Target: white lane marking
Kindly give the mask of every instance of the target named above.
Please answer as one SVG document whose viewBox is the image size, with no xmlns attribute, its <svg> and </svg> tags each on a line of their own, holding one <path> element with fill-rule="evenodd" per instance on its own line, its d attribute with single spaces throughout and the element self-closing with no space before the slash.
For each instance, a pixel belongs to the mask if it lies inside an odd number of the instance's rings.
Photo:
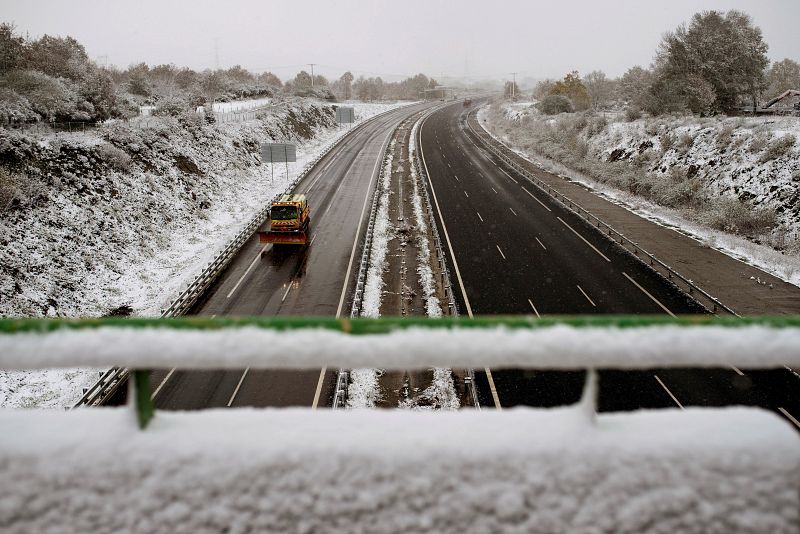
<svg viewBox="0 0 800 534">
<path fill-rule="evenodd" d="M 505 261 L 506 257 L 503 252 L 499 246 L 500 245 L 496 245 L 496 247 Z"/>
<path fill-rule="evenodd" d="M 739 369 L 735 366 L 729 366 L 740 376 L 745 376 L 745 373 L 744 373 Z"/>
<path fill-rule="evenodd" d="M 682 410 L 686 409 L 684 407 L 667 387 L 657 375 L 653 375 L 658 382 L 661 386 L 668 394 L 681 410 Z"/>
<path fill-rule="evenodd" d="M 498 167 L 498 169 L 502 172 L 510 179 L 516 184 L 519 184 L 519 182 L 509 175 L 506 171 L 501 168 Z"/>
<path fill-rule="evenodd" d="M 173 374 L 175 372 L 176 368 L 172 368 L 158 386 L 151 396 L 151 400 L 155 399 L 158 394 L 161 390 L 165 384 Z"/>
<path fill-rule="evenodd" d="M 625 272 L 621 273 L 632 283 L 650 298 L 654 302 L 664 310 L 668 314 L 675 319 L 676 316 L 664 305 Z"/>
<path fill-rule="evenodd" d="M 325 166 L 322 170 L 320 170 L 318 175 L 316 179 L 312 182 L 306 192 L 311 192 L 311 191 L 324 174 L 325 174 L 336 158 L 336 156 L 332 156 L 329 162 Z"/>
<path fill-rule="evenodd" d="M 282 298 L 281 302 L 283 303 L 285 300 L 287 296 L 293 285 L 293 281 L 290 281 L 286 290 Z"/>
<path fill-rule="evenodd" d="M 314 399 L 312 403 L 312 409 L 316 409 L 318 405 L 325 376 L 328 367 L 323 367 L 320 372 L 315 392 Z"/>
<path fill-rule="evenodd" d="M 427 167 L 426 160 L 422 146 L 421 138 L 422 134 L 422 123 L 419 128 L 420 148 L 420 152 L 431 189 L 432 194 L 436 207 L 450 254 L 454 267 L 459 285 L 463 296 L 469 318 L 473 317 L 471 306 L 466 292 L 464 287 L 463 282 L 458 265 L 444 220 L 438 201 L 435 189 L 430 178 L 430 174 Z"/>
<path fill-rule="evenodd" d="M 778 410 L 787 418 L 799 428 L 800 428 L 800 421 L 794 417 L 786 410 L 782 407 L 778 407 Z"/>
<path fill-rule="evenodd" d="M 510 208 L 509 206 L 510 211 L 516 216 L 518 216 L 518 214 L 512 209 L 514 208 Z"/>
<path fill-rule="evenodd" d="M 483 221 L 484 223 L 484 221 L 480 213 L 478 212 L 476 212 L 478 216 L 482 223 Z"/>
<path fill-rule="evenodd" d="M 262 255 L 267 249 L 272 244 L 267 244 L 260 250 L 246 270 L 245 272 L 235 285 L 227 295 L 226 298 L 230 298 L 238 288 Z"/>
<path fill-rule="evenodd" d="M 594 250 L 598 254 L 602 257 L 608 262 L 611 262 L 611 260 L 575 230 L 562 219 L 559 217 L 556 218 L 560 221 L 568 228 L 586 244 Z"/>
<path fill-rule="evenodd" d="M 535 237 L 535 239 L 541 247 L 545 250 L 547 250 L 547 249 L 544 244 L 540 241 L 538 237 Z"/>
<path fill-rule="evenodd" d="M 458 177 L 455 175 L 453 175 L 456 181 L 460 181 Z"/>
<path fill-rule="evenodd" d="M 577 287 L 583 295 L 589 302 L 593 307 L 596 307 L 596 305 L 584 290 L 582 289 L 580 285 L 577 285 Z"/>
<path fill-rule="evenodd" d="M 491 188 L 495 194 L 499 194 L 498 193 L 495 189 L 496 188 L 492 187 Z"/>
<path fill-rule="evenodd" d="M 456 257 L 453 250 L 452 244 L 449 238 L 449 234 L 442 214 L 428 168 L 424 154 L 423 144 L 421 140 L 423 129 L 425 118 L 419 128 L 419 144 L 420 152 L 434 201 L 448 247 L 451 259 L 462 294 L 469 318 L 473 318 L 473 314 L 467 293 L 464 287 L 462 278 Z M 489 368 L 484 368 L 487 378 L 495 407 L 499 411 L 503 409 L 499 399 L 491 372 Z M 472 161 L 468 162 L 472 165 Z"/>
<path fill-rule="evenodd" d="M 450 164 L 448 162 L 447 164 L 448 168 L 452 168 Z"/>
<path fill-rule="evenodd" d="M 469 197 L 469 196 L 466 190 L 465 189 L 464 193 L 467 198 Z"/>
<path fill-rule="evenodd" d="M 377 169 L 382 162 L 388 140 L 392 132 L 390 131 L 387 135 L 380 153 L 381 157 L 377 158 L 372 173 L 370 184 L 367 190 L 361 212 L 359 223 L 354 239 L 345 279 L 340 297 L 340 300 L 337 308 L 336 317 L 340 317 L 349 283 L 350 273 L 351 272 L 356 251 L 358 247 L 360 232 L 364 222 L 364 216 L 372 191 Z"/>
<path fill-rule="evenodd" d="M 233 404 L 234 400 L 240 389 L 245 378 L 249 371 L 249 367 L 244 370 L 244 371 L 239 381 L 228 402 L 226 407 L 230 407 Z"/>
<path fill-rule="evenodd" d="M 548 211 L 553 211 L 539 199 L 529 191 L 523 186 L 522 185 L 522 189 L 530 196 L 535 200 L 543 207 Z"/>
<path fill-rule="evenodd" d="M 528 299 L 528 301 L 531 307 L 535 313 L 538 319 L 539 318 L 541 317 L 537 309 L 530 299 Z"/>
</svg>

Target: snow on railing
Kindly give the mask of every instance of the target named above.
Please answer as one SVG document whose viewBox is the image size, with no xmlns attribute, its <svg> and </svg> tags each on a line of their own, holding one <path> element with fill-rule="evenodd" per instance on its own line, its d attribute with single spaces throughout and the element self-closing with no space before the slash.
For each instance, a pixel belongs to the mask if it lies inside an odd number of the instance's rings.
<svg viewBox="0 0 800 534">
<path fill-rule="evenodd" d="M 469 319 L 450 317 L 438 319 L 416 318 L 357 319 L 256 317 L 252 318 L 211 318 L 48 320 L 24 319 L 0 321 L 0 369 L 117 366 L 132 369 L 172 368 L 211 369 L 268 368 L 272 369 L 353 368 L 378 368 L 394 370 L 428 368 L 526 368 L 567 370 L 582 369 L 644 369 L 656 367 L 698 367 L 777 368 L 800 365 L 800 317 L 760 318 L 727 318 L 696 316 L 680 318 L 595 316 L 578 318 L 488 317 Z M 148 394 L 141 393 L 139 410 L 144 425 L 152 414 Z M 138 371 L 131 382 L 136 390 L 149 392 L 146 371 Z"/>
<path fill-rule="evenodd" d="M 231 530 L 277 532 L 405 531 L 634 532 L 654 530 L 693 532 L 797 532 L 800 525 L 800 452 L 797 433 L 774 413 L 752 408 L 664 410 L 595 414 L 596 375 L 590 372 L 582 402 L 562 408 L 437 412 L 396 410 L 338 411 L 229 409 L 194 412 L 159 412 L 145 432 L 137 432 L 130 413 L 120 408 L 61 411 L 0 409 L 0 529 L 5 532 L 83 531 L 191 532 Z M 737 366 L 764 368 L 800 363 L 800 318 L 597 317 L 580 318 L 374 319 L 286 318 L 226 318 L 58 320 L 0 320 L 0 369 L 115 364 L 136 368 L 305 368 L 322 366 L 404 368 L 492 366 L 555 369 Z M 145 370 L 134 372 L 139 422 L 151 406 Z"/>
</svg>

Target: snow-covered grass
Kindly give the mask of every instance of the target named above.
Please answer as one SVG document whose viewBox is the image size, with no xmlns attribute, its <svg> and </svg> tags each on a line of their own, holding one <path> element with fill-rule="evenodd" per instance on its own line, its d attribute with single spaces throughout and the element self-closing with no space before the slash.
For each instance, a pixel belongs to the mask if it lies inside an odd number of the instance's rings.
<svg viewBox="0 0 800 534">
<path fill-rule="evenodd" d="M 783 224 L 770 239 L 787 247 L 786 251 L 725 231 L 715 229 L 683 210 L 660 205 L 642 196 L 601 181 L 594 175 L 577 169 L 573 160 L 566 164 L 545 155 L 525 132 L 526 125 L 498 124 L 497 115 L 484 108 L 479 111 L 479 122 L 493 137 L 507 145 L 518 154 L 544 169 L 565 178 L 581 183 L 606 198 L 658 224 L 677 229 L 693 237 L 703 244 L 764 270 L 785 281 L 800 286 L 800 252 L 797 239 L 800 221 L 800 190 L 795 186 L 787 186 L 786 176 L 800 175 L 800 151 L 788 151 L 789 161 L 759 163 L 756 155 L 743 148 L 754 130 L 769 128 L 775 137 L 794 132 L 800 135 L 800 120 L 791 118 L 707 119 L 643 119 L 628 124 L 612 116 L 612 122 L 590 137 L 588 157 L 608 158 L 615 150 L 620 150 L 630 158 L 649 142 L 654 145 L 644 151 L 661 150 L 665 132 L 691 146 L 688 153 L 678 157 L 676 148 L 670 148 L 661 159 L 654 159 L 650 166 L 662 174 L 675 167 L 685 170 L 691 165 L 708 167 L 709 161 L 718 157 L 713 177 L 703 181 L 719 195 L 740 194 L 747 188 L 744 198 L 756 199 L 756 205 L 780 205 L 780 195 L 791 201 L 781 209 Z M 724 134 L 739 139 L 736 154 L 726 155 L 713 145 L 712 130 L 717 137 Z M 557 119 L 545 119 L 556 129 Z M 775 191 L 784 191 L 776 196 Z"/>
<path fill-rule="evenodd" d="M 154 119 L 155 127 L 145 130 L 122 124 L 109 125 L 109 130 L 69 137 L 53 135 L 33 139 L 16 138 L 3 147 L 24 162 L 39 161 L 49 170 L 44 178 L 31 173 L 26 179 L 37 180 L 46 200 L 32 200 L 29 210 L 0 214 L 0 227 L 7 239 L 0 253 L 4 268 L 0 274 L 0 315 L 98 316 L 123 305 L 139 315 L 156 315 L 276 193 L 281 191 L 325 146 L 350 131 L 333 125 L 332 113 L 320 105 L 300 100 L 258 120 L 216 126 L 182 125 L 169 118 Z M 96 378 L 95 372 L 59 374 L 50 372 L 16 373 L 0 372 L 0 405 L 58 407 L 71 405 Z M 282 165 L 276 166 L 274 182 L 268 165 L 261 165 L 256 151 L 259 140 L 292 137 L 298 141 L 298 162 L 289 165 L 288 177 Z M 402 104 L 359 104 L 356 111 L 361 121 Z M 112 146 L 125 156 L 116 167 L 101 159 L 98 146 Z M 301 130 L 287 128 L 286 114 L 291 114 Z"/>
<path fill-rule="evenodd" d="M 416 133 L 420 123 L 416 122 L 410 134 L 409 150 L 410 170 L 413 185 L 412 202 L 419 255 L 417 267 L 417 272 L 424 295 L 427 317 L 442 317 L 441 305 L 436 294 L 436 289 L 432 267 L 429 242 L 427 237 L 428 227 L 425 213 L 422 207 L 422 201 L 420 193 L 420 178 L 415 165 L 416 143 Z"/>
<path fill-rule="evenodd" d="M 306 410 L 216 410 L 179 413 L 159 412 L 146 431 L 138 431 L 129 411 L 120 409 L 38 412 L 0 410 L 0 530 L 10 534 L 37 532 L 429 532 L 726 532 L 796 533 L 800 519 L 800 449 L 796 432 L 775 414 L 748 408 L 668 410 L 598 415 L 593 424 L 578 407 L 543 410 L 469 411 L 442 413 L 398 411 L 323 412 Z"/>
<path fill-rule="evenodd" d="M 378 205 L 373 230 L 368 266 L 364 288 L 361 317 L 379 317 L 384 284 L 384 273 L 389 242 L 394 227 L 388 216 L 391 188 L 391 176 L 395 140 L 393 139 L 387 149 L 380 179 L 377 185 Z M 351 370 L 347 401 L 348 408 L 374 408 L 380 397 L 379 379 L 382 373 L 379 369 L 367 368 Z"/>
</svg>

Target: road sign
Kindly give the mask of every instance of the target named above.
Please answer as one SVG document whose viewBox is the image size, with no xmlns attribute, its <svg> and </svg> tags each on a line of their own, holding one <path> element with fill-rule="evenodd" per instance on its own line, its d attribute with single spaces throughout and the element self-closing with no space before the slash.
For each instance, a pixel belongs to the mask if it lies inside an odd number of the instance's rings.
<svg viewBox="0 0 800 534">
<path fill-rule="evenodd" d="M 350 123 L 354 123 L 354 108 L 350 107 L 336 107 L 336 120 L 338 124 Z"/>
<path fill-rule="evenodd" d="M 265 143 L 261 145 L 262 159 L 264 163 L 273 163 L 296 162 L 296 145 L 292 143 Z"/>
</svg>

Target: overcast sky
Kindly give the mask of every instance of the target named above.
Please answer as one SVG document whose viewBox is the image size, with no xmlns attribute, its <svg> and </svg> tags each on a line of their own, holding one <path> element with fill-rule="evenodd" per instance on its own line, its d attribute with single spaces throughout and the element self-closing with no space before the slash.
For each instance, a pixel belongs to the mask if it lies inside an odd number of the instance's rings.
<svg viewBox="0 0 800 534">
<path fill-rule="evenodd" d="M 135 62 L 168 63 L 200 69 L 239 64 L 256 71 L 270 70 L 286 80 L 310 62 L 319 64 L 315 71 L 335 77 L 348 68 L 356 75 L 391 77 L 422 72 L 436 77 L 457 76 L 504 78 L 516 70 L 518 79 L 557 77 L 574 68 L 584 73 L 598 68 L 615 77 L 634 64 L 648 65 L 663 32 L 673 29 L 697 11 L 708 9 L 740 9 L 750 14 L 763 31 L 771 59 L 793 58 L 800 61 L 800 0 L 609 0 L 488 1 L 398 0 L 281 0 L 157 0 L 117 1 L 101 0 L 2 0 L 1 20 L 14 22 L 19 32 L 37 36 L 44 34 L 71 35 L 83 43 L 92 59 L 108 58 L 108 62 L 123 67 Z"/>
</svg>

